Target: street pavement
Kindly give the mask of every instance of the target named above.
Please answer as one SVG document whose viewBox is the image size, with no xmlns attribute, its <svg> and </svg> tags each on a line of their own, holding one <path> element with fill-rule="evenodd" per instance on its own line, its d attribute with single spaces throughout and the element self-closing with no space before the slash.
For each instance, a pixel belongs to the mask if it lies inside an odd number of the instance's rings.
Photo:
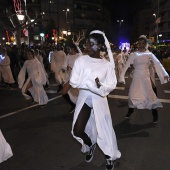
<svg viewBox="0 0 170 170">
<path fill-rule="evenodd" d="M 60 93 L 57 93 L 57 86 L 52 76 L 50 83 L 50 89 L 46 91 L 49 98 L 49 102 L 46 107 L 40 108 L 37 104 L 33 104 L 25 99 L 15 84 L 14 89 L 8 89 L 5 87 L 0 86 L 0 128 L 7 141 L 11 146 L 13 153 L 13 157 L 0 164 L 0 170 L 105 170 L 105 162 L 104 155 L 98 147 L 96 148 L 92 162 L 88 163 L 84 162 L 85 156 L 80 150 L 82 146 L 71 136 L 71 130 L 73 115 L 68 113 L 70 107 L 62 97 Z M 115 166 L 115 170 L 170 170 L 170 137 L 169 133 L 170 125 L 170 82 L 161 86 L 159 79 L 156 81 L 158 92 L 158 97 L 162 100 L 163 108 L 158 108 L 159 116 L 159 121 L 157 125 L 153 125 L 151 111 L 147 110 L 136 110 L 129 120 L 124 119 L 128 108 L 127 97 L 131 79 L 127 73 L 126 84 L 118 87 L 110 94 L 108 99 L 115 132 L 117 137 L 118 147 L 122 155 L 120 159 L 114 162 Z"/>
</svg>

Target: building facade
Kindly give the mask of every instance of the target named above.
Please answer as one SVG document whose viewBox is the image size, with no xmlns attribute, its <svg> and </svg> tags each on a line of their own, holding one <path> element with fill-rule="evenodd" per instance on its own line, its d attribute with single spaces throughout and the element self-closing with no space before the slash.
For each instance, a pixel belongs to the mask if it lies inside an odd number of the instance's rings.
<svg viewBox="0 0 170 170">
<path fill-rule="evenodd" d="M 152 22 L 150 32 L 150 36 L 154 37 L 154 41 L 156 45 L 159 45 L 164 43 L 166 44 L 170 42 L 170 1 L 168 0 L 157 0 L 156 2 L 153 0 L 152 3 L 152 8 L 154 19 Z"/>
</svg>

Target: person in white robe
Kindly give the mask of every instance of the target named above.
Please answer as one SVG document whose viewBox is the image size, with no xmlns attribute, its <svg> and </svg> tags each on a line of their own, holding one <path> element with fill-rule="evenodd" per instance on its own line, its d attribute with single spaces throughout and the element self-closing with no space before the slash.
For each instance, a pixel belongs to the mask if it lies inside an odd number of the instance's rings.
<svg viewBox="0 0 170 170">
<path fill-rule="evenodd" d="M 2 133 L 1 129 L 0 132 L 0 163 L 5 161 L 14 155 L 13 154 L 11 147 L 7 141 L 6 140 Z"/>
<path fill-rule="evenodd" d="M 0 49 L 0 81 L 2 81 L 6 83 L 7 85 L 8 83 L 8 87 L 11 88 L 12 88 L 12 85 L 15 81 L 14 80 L 10 66 L 10 59 L 7 54 L 7 52 L 5 48 L 1 48 L 3 49 Z"/>
<path fill-rule="evenodd" d="M 62 91 L 62 95 L 65 99 L 71 106 L 70 111 L 69 109 L 69 113 L 73 113 L 75 109 L 75 104 L 77 100 L 78 96 L 78 89 L 76 88 L 71 87 L 69 83 L 69 81 L 73 67 L 75 60 L 81 56 L 82 54 L 82 53 L 78 46 L 73 43 L 71 43 L 66 46 L 68 54 L 66 57 L 66 60 L 63 66 L 63 67 L 67 73 L 68 75 L 68 76 L 63 86 Z"/>
<path fill-rule="evenodd" d="M 86 48 L 85 50 L 87 55 L 83 55 L 76 60 L 73 67 L 71 76 L 70 81 L 70 85 L 74 88 L 79 88 L 79 94 L 75 109 L 73 122 L 72 127 L 72 134 L 75 139 L 82 144 L 81 152 L 86 153 L 86 157 L 84 161 L 89 162 L 92 160 L 94 151 L 97 143 L 104 154 L 106 158 L 106 170 L 112 170 L 114 166 L 112 161 L 120 158 L 121 154 L 118 149 L 116 137 L 115 133 L 113 128 L 112 121 L 107 99 L 108 94 L 115 89 L 117 82 L 114 69 L 114 63 L 112 54 L 109 43 L 104 33 L 98 30 L 93 30 L 90 34 L 86 42 Z M 110 62 L 100 57 L 100 49 L 105 43 L 108 53 L 110 60 Z"/>
<path fill-rule="evenodd" d="M 36 102 L 43 107 L 48 103 L 48 97 L 44 89 L 43 85 L 45 85 L 46 81 L 46 75 L 43 68 L 42 67 L 41 63 L 38 60 L 34 55 L 34 51 L 28 48 L 27 55 L 28 60 L 26 60 L 23 66 L 20 71 L 18 76 L 18 80 L 19 88 L 22 89 L 22 93 L 25 97 L 27 99 L 33 98 L 33 101 Z M 28 77 L 26 81 L 25 82 L 26 72 L 28 73 Z"/>
<path fill-rule="evenodd" d="M 119 78 L 121 73 L 125 63 L 124 64 L 123 55 L 121 49 L 117 49 L 116 52 L 115 56 L 114 54 L 115 66 L 115 70 L 117 78 L 118 80 Z"/>
<path fill-rule="evenodd" d="M 38 49 L 35 49 L 35 56 L 39 61 L 41 63 L 42 67 L 43 68 L 46 75 L 46 83 L 44 87 L 45 89 L 49 89 L 49 84 L 48 75 L 45 69 L 43 61 L 42 51 Z"/>
<path fill-rule="evenodd" d="M 55 76 L 55 79 L 58 84 L 59 84 L 57 92 L 59 93 L 61 91 L 63 84 L 65 81 L 67 77 L 67 76 L 66 72 L 63 71 L 64 67 L 63 69 L 64 62 L 66 61 L 66 54 L 62 49 L 61 45 L 59 44 L 57 44 L 57 46 L 54 50 L 51 56 L 51 71 L 54 72 Z"/>
<path fill-rule="evenodd" d="M 156 108 L 161 107 L 163 107 L 160 101 L 157 97 L 153 90 L 152 84 L 151 81 L 151 74 L 150 69 L 151 61 L 153 62 L 155 69 L 156 72 L 160 80 L 161 84 L 167 83 L 169 80 L 169 76 L 162 65 L 159 61 L 154 54 L 148 51 L 146 46 L 147 44 L 147 40 L 146 36 L 140 36 L 138 40 L 138 51 L 131 54 L 128 59 L 119 79 L 119 82 L 124 84 L 125 82 L 125 77 L 124 79 L 125 74 L 131 63 L 133 63 L 134 69 L 133 74 L 133 78 L 130 86 L 128 99 L 128 103 L 129 107 L 128 112 L 126 115 L 126 118 L 130 118 L 131 114 L 134 112 L 134 108 L 141 109 L 147 109 L 152 110 L 153 119 L 153 123 L 157 123 L 158 121 L 158 114 Z"/>
</svg>

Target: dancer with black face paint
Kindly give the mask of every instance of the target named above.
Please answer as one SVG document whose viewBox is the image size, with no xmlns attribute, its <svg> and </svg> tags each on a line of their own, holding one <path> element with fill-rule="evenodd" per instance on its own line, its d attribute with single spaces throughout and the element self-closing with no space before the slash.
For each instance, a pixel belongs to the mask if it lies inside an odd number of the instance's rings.
<svg viewBox="0 0 170 170">
<path fill-rule="evenodd" d="M 70 80 L 70 85 L 75 88 L 79 88 L 79 94 L 78 99 L 76 103 L 76 107 L 72 127 L 72 134 L 75 139 L 83 145 L 81 150 L 83 153 L 87 153 L 85 161 L 89 163 L 92 159 L 96 145 L 97 143 L 99 147 L 103 152 L 106 158 L 106 170 L 113 170 L 114 166 L 112 161 L 121 157 L 121 154 L 118 149 L 117 144 L 115 133 L 112 125 L 112 121 L 109 108 L 107 99 L 107 95 L 116 88 L 117 81 L 114 69 L 114 63 L 112 54 L 109 43 L 105 35 L 102 31 L 96 30 L 92 31 L 87 39 L 85 53 L 87 54 L 80 57 L 76 60 L 73 67 L 72 74 Z M 107 51 L 109 56 L 110 62 L 105 59 L 100 58 L 100 50 L 103 45 L 106 45 Z"/>
</svg>

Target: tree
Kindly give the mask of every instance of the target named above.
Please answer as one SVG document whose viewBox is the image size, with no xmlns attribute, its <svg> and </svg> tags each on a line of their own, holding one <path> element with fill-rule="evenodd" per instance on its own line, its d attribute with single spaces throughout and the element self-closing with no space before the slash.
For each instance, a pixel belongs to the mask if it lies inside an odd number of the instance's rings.
<svg viewBox="0 0 170 170">
<path fill-rule="evenodd" d="M 34 25 L 34 23 L 38 21 L 43 19 L 43 16 L 45 13 L 36 14 L 33 23 L 31 20 L 29 16 L 26 11 L 25 9 L 23 14 L 24 16 L 24 20 L 21 21 L 19 20 L 17 15 L 11 6 L 7 6 L 9 7 L 6 7 L 6 15 L 10 22 L 11 22 L 12 26 L 10 26 L 6 25 L 3 21 L 0 22 L 3 22 L 3 26 L 6 30 L 10 31 L 14 35 L 16 43 L 16 44 L 19 48 L 21 45 L 21 33 L 25 28 L 29 29 L 28 28 Z"/>
</svg>

